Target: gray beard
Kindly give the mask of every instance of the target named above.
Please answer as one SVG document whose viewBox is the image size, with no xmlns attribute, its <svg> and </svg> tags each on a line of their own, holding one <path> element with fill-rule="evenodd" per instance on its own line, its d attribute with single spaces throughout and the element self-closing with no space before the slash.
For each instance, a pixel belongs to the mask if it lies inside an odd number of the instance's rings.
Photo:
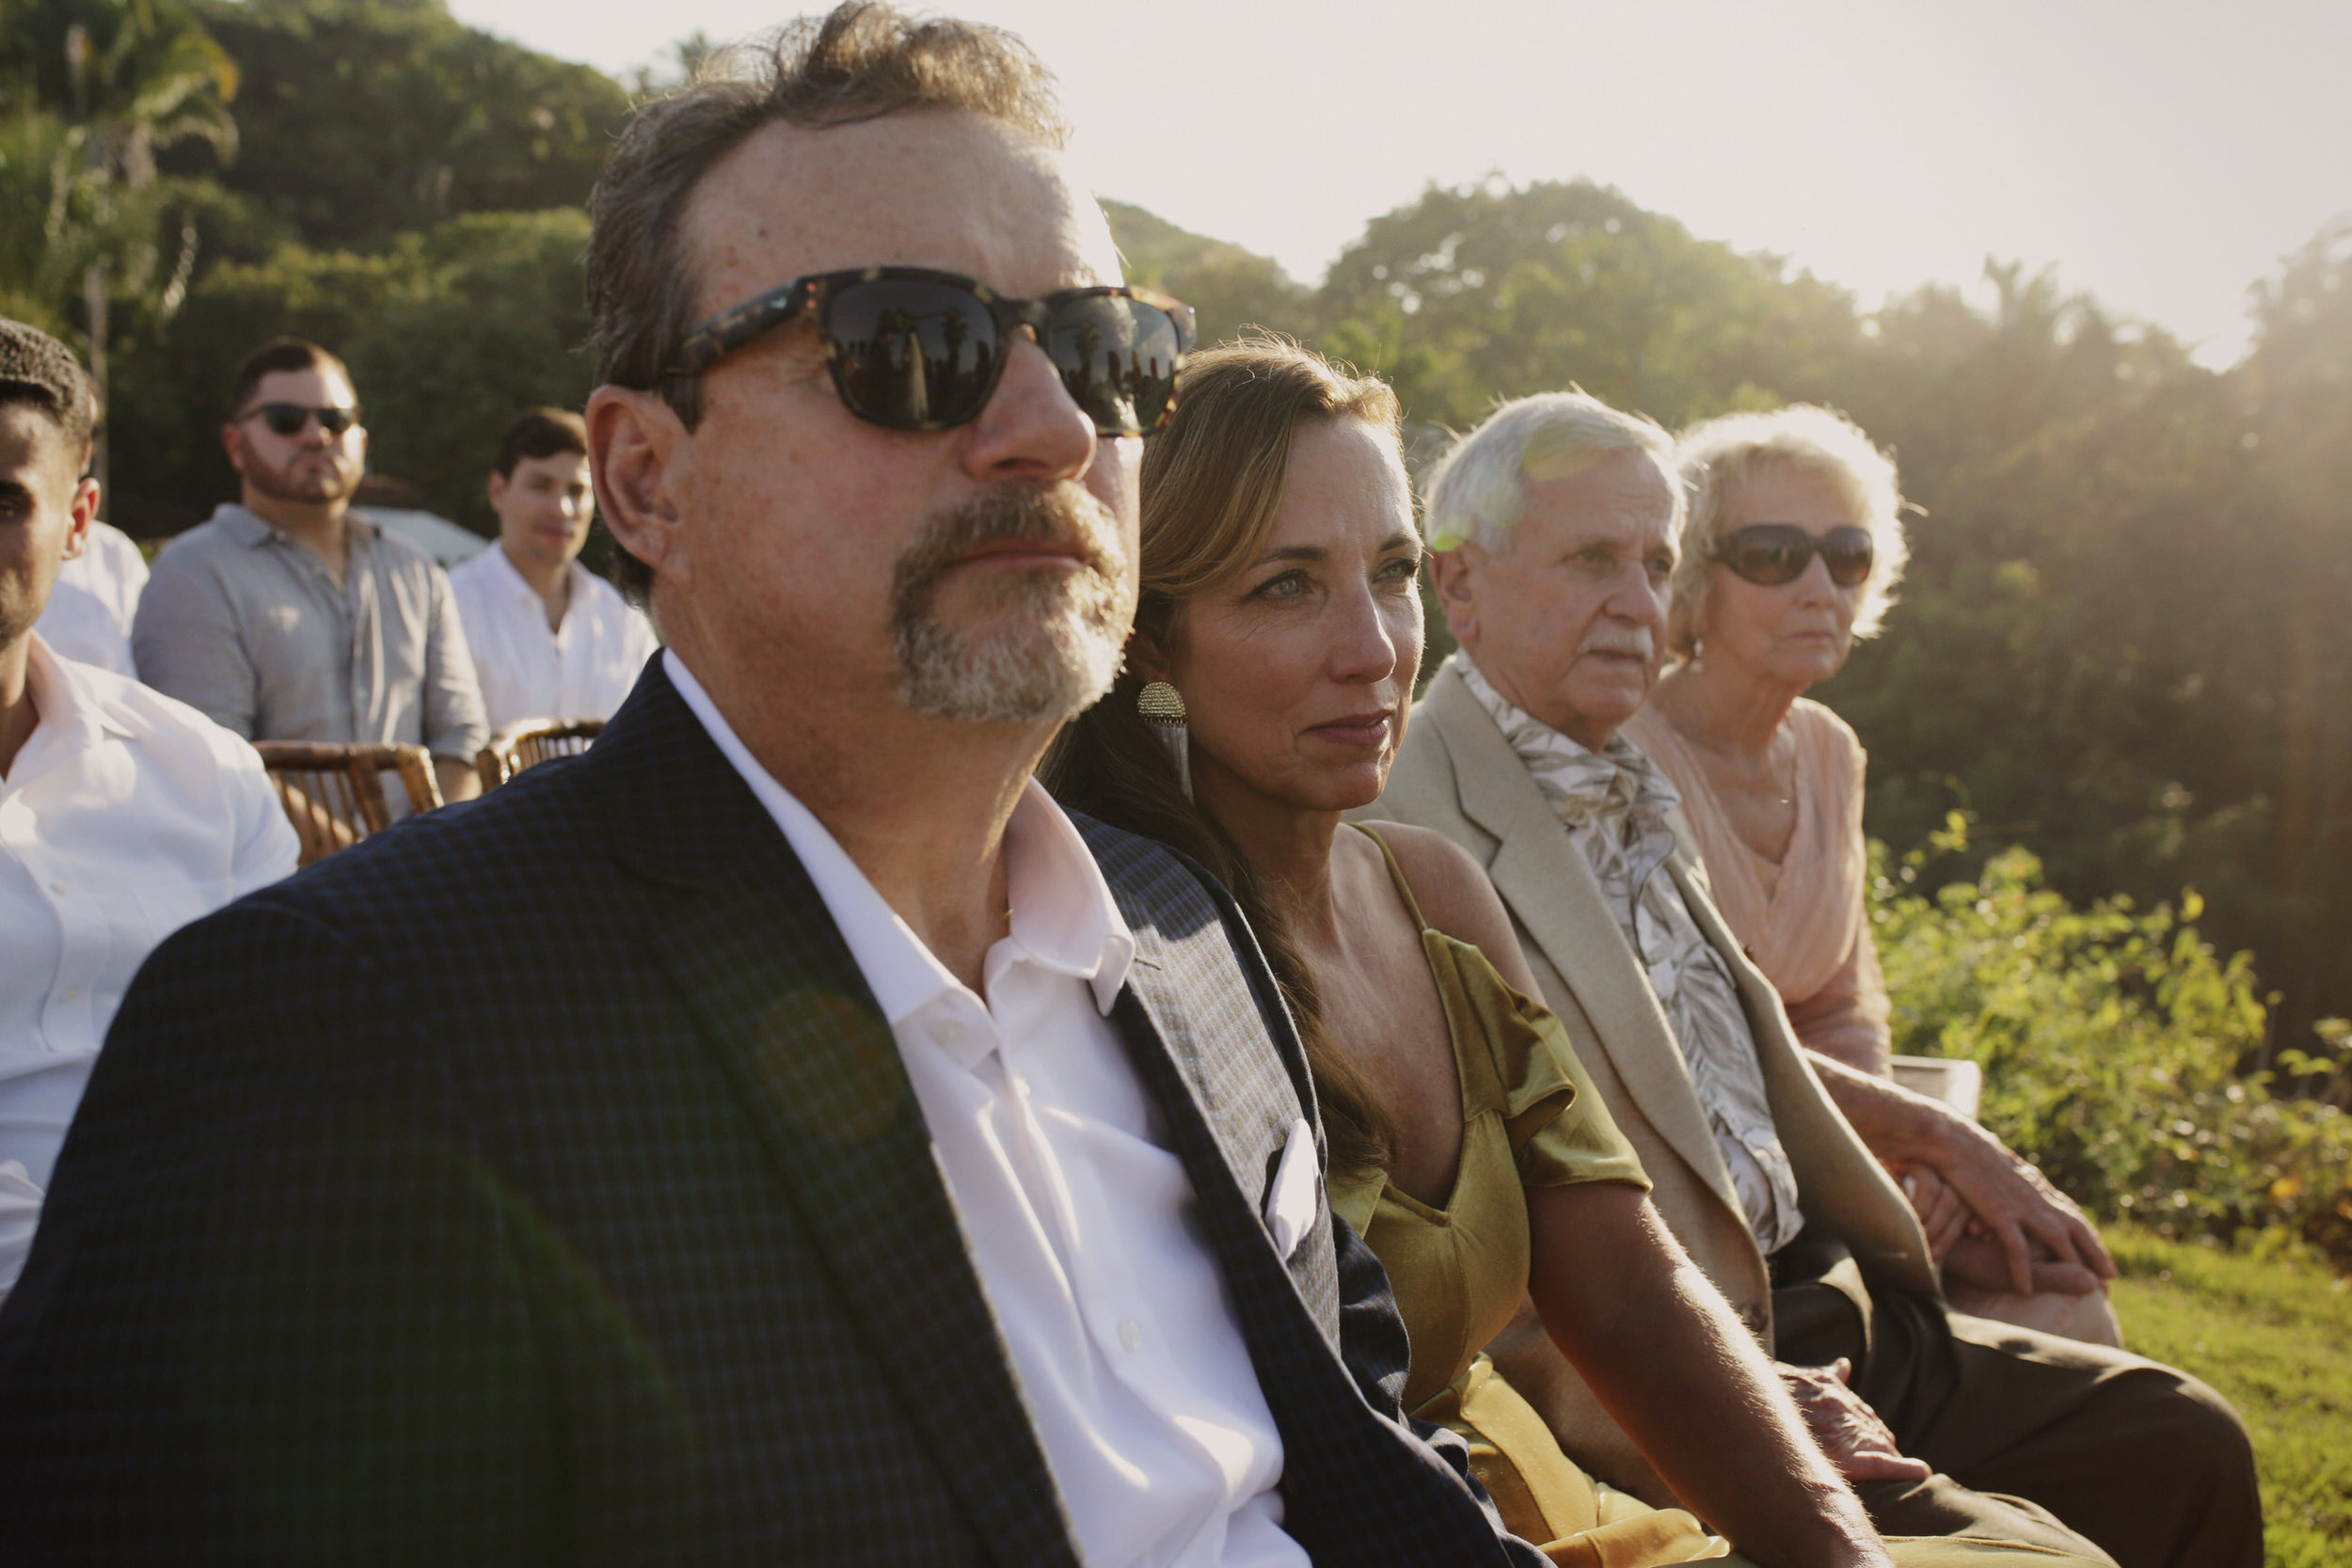
<svg viewBox="0 0 2352 1568">
<path fill-rule="evenodd" d="M 1105 509 L 1078 485 L 1003 484 L 933 518 L 899 560 L 895 572 L 892 622 L 901 699 L 910 708 L 935 716 L 982 721 L 1033 722 L 1072 718 L 1107 692 L 1118 671 L 1136 604 L 1117 531 Z M 1085 570 L 1005 574 L 993 590 L 994 602 L 981 606 L 1011 623 L 975 632 L 946 623 L 936 615 L 936 589 L 957 562 L 981 545 L 1003 540 L 1074 542 L 1085 559 Z"/>
</svg>

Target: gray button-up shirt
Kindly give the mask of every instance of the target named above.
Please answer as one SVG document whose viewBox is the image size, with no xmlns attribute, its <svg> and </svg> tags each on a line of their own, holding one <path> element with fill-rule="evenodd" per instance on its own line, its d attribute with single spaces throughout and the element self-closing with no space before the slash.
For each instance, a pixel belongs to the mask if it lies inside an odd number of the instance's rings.
<svg viewBox="0 0 2352 1568">
<path fill-rule="evenodd" d="M 344 583 L 339 588 L 315 554 L 243 506 L 223 504 L 211 519 L 179 537 L 157 558 L 135 620 L 133 649 L 141 679 L 248 739 L 425 745 L 435 755 L 469 760 L 487 742 L 488 731 L 472 665 L 447 578 L 428 556 L 352 515 Z"/>
</svg>

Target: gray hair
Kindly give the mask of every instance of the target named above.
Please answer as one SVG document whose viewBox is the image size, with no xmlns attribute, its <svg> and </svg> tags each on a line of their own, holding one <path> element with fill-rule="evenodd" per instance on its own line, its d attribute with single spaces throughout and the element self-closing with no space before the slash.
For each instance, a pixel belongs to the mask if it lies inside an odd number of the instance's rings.
<svg viewBox="0 0 2352 1568">
<path fill-rule="evenodd" d="M 822 18 L 802 17 L 761 43 L 722 50 L 706 59 L 688 87 L 639 108 L 620 137 L 590 199 L 592 232 L 586 262 L 586 292 L 599 379 L 621 387 L 659 390 L 691 431 L 701 416 L 699 382 L 673 372 L 680 343 L 691 328 L 698 292 L 680 231 L 689 198 L 705 175 L 736 148 L 771 122 L 818 130 L 918 109 L 964 110 L 1009 124 L 1059 150 L 1070 135 L 1050 73 L 1020 40 L 1000 28 L 951 19 L 913 19 L 879 0 L 846 0 Z M 651 574 L 624 550 L 615 561 L 616 580 L 642 603 Z"/>
<path fill-rule="evenodd" d="M 1900 515 L 1904 509 L 1895 463 L 1856 425 L 1838 411 L 1808 404 L 1792 404 L 1769 413 L 1734 413 L 1692 424 L 1678 437 L 1677 455 L 1690 507 L 1681 530 L 1681 554 L 1672 579 L 1668 636 L 1669 651 L 1686 657 L 1693 651 L 1712 580 L 1711 561 L 1730 506 L 1751 476 L 1767 466 L 1783 465 L 1825 478 L 1845 497 L 1854 524 L 1869 531 L 1875 551 L 1871 573 L 1861 589 L 1851 633 L 1858 640 L 1875 635 L 1891 607 L 1909 555 Z"/>
<path fill-rule="evenodd" d="M 1525 482 L 1566 477 L 1598 458 L 1618 451 L 1644 451 L 1656 462 L 1674 498 L 1676 530 L 1682 522 L 1683 492 L 1674 466 L 1674 438 L 1647 417 L 1621 412 L 1580 390 L 1532 395 L 1502 404 L 1473 431 L 1459 439 L 1430 469 L 1424 481 L 1424 531 L 1431 549 L 1444 552 L 1473 539 L 1490 552 L 1504 550 L 1525 508 Z"/>
</svg>

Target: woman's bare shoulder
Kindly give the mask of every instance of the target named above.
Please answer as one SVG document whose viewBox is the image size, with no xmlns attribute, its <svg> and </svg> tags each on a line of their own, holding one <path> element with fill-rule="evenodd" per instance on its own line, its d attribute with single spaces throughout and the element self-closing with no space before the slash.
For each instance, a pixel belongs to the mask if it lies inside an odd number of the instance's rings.
<svg viewBox="0 0 2352 1568">
<path fill-rule="evenodd" d="M 1515 985 L 1520 983 L 1513 973 L 1524 964 L 1510 914 L 1485 870 L 1476 858 L 1445 834 L 1434 830 L 1390 822 L 1364 823 L 1389 844 L 1429 925 L 1449 936 L 1479 947 Z"/>
</svg>

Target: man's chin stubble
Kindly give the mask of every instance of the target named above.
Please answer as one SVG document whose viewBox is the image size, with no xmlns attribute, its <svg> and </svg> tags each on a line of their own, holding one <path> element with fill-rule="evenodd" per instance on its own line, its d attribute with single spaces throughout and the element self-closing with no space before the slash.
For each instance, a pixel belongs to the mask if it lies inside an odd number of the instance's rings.
<svg viewBox="0 0 2352 1568">
<path fill-rule="evenodd" d="M 1001 614 L 1021 618 L 1028 624 L 977 630 L 956 626 L 933 612 L 902 618 L 896 638 L 901 698 L 910 708 L 935 716 L 978 721 L 1053 722 L 1073 717 L 1106 693 L 1117 673 L 1135 606 L 1119 582 L 1089 568 L 1072 575 L 1058 571 L 1025 574 L 1020 581 L 1000 585 Z"/>
<path fill-rule="evenodd" d="M 1039 487 L 1014 484 L 1001 487 L 932 519 L 899 562 L 894 592 L 893 626 L 901 701 L 917 712 L 978 721 L 1054 722 L 1073 716 L 1107 692 L 1120 664 L 1136 604 L 1114 526 L 1100 503 L 1074 485 Z M 1003 573 L 998 567 L 964 583 L 956 597 L 977 596 L 981 627 L 962 626 L 943 613 L 942 592 L 979 547 L 1007 539 L 1073 545 L 1081 558 L 1075 567 Z"/>
</svg>

